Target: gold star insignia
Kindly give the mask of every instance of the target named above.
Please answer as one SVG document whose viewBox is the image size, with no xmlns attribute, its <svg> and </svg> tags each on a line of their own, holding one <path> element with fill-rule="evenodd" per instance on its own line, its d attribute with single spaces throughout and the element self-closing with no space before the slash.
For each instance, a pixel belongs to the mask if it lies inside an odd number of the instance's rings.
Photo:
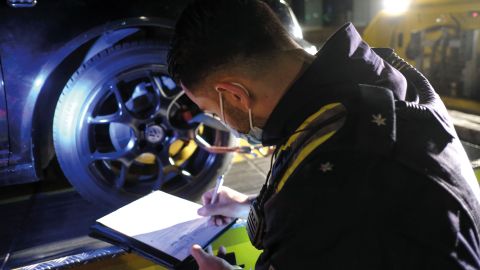
<svg viewBox="0 0 480 270">
<path fill-rule="evenodd" d="M 333 169 L 333 164 L 329 163 L 331 162 L 327 162 L 320 165 L 320 170 L 325 173 L 325 172 L 330 171 L 334 170 Z"/>
<path fill-rule="evenodd" d="M 378 115 L 372 115 L 372 120 L 371 122 L 376 124 L 378 126 L 386 125 L 386 119 L 380 114 L 376 114 Z"/>
</svg>

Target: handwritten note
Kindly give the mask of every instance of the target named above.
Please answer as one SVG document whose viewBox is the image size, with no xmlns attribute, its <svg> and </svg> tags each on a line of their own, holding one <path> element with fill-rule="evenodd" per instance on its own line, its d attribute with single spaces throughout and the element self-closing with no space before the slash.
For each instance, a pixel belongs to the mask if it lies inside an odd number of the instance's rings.
<svg viewBox="0 0 480 270">
<path fill-rule="evenodd" d="M 222 231 L 225 227 L 221 226 L 208 225 L 208 217 L 202 217 L 197 214 L 198 209 L 201 205 L 189 201 L 166 193 L 161 191 L 156 191 L 129 204 L 101 218 L 97 221 L 105 226 L 109 227 L 125 235 L 136 239 L 142 242 L 166 253 L 182 261 L 190 254 L 190 249 L 193 244 L 205 245 L 216 235 Z"/>
</svg>

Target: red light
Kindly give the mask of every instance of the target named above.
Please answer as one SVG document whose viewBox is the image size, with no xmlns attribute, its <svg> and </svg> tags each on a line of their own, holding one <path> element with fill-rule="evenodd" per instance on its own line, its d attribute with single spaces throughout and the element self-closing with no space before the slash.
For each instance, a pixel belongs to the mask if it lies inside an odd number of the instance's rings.
<svg viewBox="0 0 480 270">
<path fill-rule="evenodd" d="M 471 11 L 471 15 L 474 19 L 475 18 L 479 17 L 480 13 L 477 11 L 473 11 L 472 13 Z"/>
</svg>

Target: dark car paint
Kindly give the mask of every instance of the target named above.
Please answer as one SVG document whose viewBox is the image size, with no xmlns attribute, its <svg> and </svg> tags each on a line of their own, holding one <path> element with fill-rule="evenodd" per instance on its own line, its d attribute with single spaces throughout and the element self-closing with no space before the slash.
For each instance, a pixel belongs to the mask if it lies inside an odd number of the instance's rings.
<svg viewBox="0 0 480 270">
<path fill-rule="evenodd" d="M 0 71 L 0 186 L 4 185 L 35 181 L 42 177 L 42 173 L 54 156 L 54 151 L 51 134 L 52 121 L 57 99 L 69 78 L 81 64 L 95 54 L 129 36 L 141 32 L 146 35 L 167 41 L 175 22 L 183 7 L 190 0 L 100 0 L 38 0 L 37 4 L 30 8 L 16 8 L 9 6 L 6 2 L 0 3 L 0 66 L 3 70 L 3 77 Z M 276 0 L 267 0 L 272 8 L 281 14 L 284 4 Z M 288 23 L 290 14 L 279 17 L 283 23 Z M 292 30 L 292 25 L 286 25 L 287 29 Z"/>
<path fill-rule="evenodd" d="M 8 165 L 9 149 L 8 128 L 7 115 L 6 98 L 4 88 L 3 74 L 1 66 L 1 61 L 0 64 L 0 168 Z"/>
</svg>

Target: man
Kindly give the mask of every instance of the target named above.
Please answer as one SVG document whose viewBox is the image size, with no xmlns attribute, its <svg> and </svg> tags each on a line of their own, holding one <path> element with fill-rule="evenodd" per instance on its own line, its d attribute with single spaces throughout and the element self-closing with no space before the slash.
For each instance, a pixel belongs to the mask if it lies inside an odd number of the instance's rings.
<svg viewBox="0 0 480 270">
<path fill-rule="evenodd" d="M 257 262 L 257 269 L 480 269 L 480 192 L 468 160 L 441 102 L 422 75 L 389 50 L 374 50 L 364 43 L 353 26 L 349 23 L 337 31 L 314 57 L 307 54 L 292 39 L 266 4 L 257 0 L 197 0 L 187 7 L 178 21 L 169 58 L 169 71 L 181 83 L 185 92 L 201 109 L 214 113 L 233 129 L 262 144 L 276 146 L 275 161 L 266 183 L 258 197 L 250 197 L 225 187 L 220 191 L 217 203 L 210 205 L 211 191 L 203 195 L 204 205 L 199 214 L 214 217 L 215 224 L 222 224 L 232 217 L 248 218 L 247 229 L 254 245 L 264 250 Z M 205 253 L 199 246 L 193 246 L 192 253 L 201 269 L 235 269 L 222 259 Z"/>
</svg>

